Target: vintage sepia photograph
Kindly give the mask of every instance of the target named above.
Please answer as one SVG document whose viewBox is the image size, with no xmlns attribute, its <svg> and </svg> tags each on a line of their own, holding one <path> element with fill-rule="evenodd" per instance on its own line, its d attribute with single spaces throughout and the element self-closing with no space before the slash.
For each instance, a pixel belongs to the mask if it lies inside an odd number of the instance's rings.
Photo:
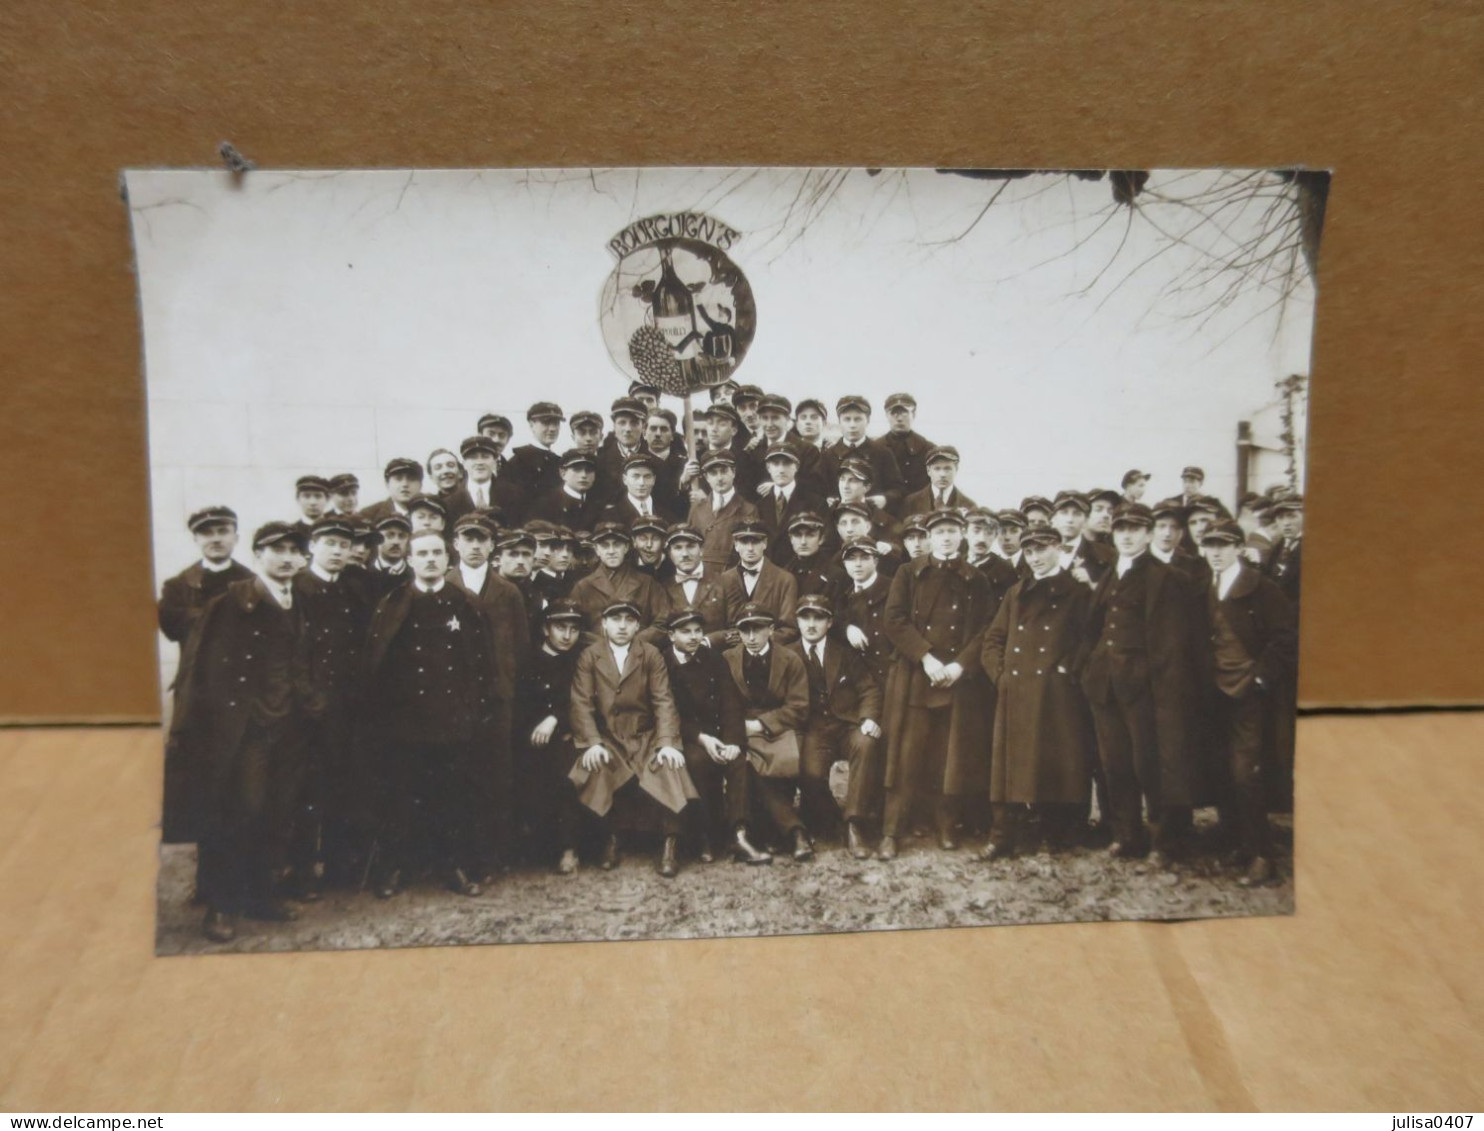
<svg viewBox="0 0 1484 1131">
<path fill-rule="evenodd" d="M 471 169 L 467 170 L 130 170 L 125 176 L 143 328 L 164 738 L 156 944 L 159 955 L 777 934 L 1291 914 L 1294 910 L 1293 795 L 1310 347 L 1329 174 L 1301 169 L 1097 170 L 822 168 Z"/>
</svg>

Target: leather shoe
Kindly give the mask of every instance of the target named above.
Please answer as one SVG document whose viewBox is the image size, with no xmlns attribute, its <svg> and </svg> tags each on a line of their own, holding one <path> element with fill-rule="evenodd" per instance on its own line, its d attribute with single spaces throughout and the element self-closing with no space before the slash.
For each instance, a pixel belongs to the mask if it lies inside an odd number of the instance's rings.
<svg viewBox="0 0 1484 1131">
<path fill-rule="evenodd" d="M 619 852 L 618 837 L 611 833 L 606 839 L 600 867 L 604 870 L 613 870 L 619 862 Z"/>
<path fill-rule="evenodd" d="M 257 921 L 278 922 L 290 922 L 299 919 L 299 912 L 290 904 L 280 900 L 270 899 L 250 904 L 244 911 L 244 917 Z"/>
<path fill-rule="evenodd" d="M 1270 859 L 1257 855 L 1252 861 L 1247 871 L 1238 881 L 1241 886 L 1248 887 L 1265 885 L 1273 880 L 1275 876 L 1275 869 Z"/>
<path fill-rule="evenodd" d="M 763 852 L 754 847 L 747 838 L 745 830 L 739 828 L 736 832 L 733 848 L 734 858 L 750 865 L 759 865 L 771 863 L 772 857 L 769 853 Z"/>
<path fill-rule="evenodd" d="M 990 841 L 980 854 L 980 859 L 986 862 L 991 862 L 1009 859 L 1014 855 L 1013 849 L 1006 845 Z"/>
<path fill-rule="evenodd" d="M 678 873 L 677 850 L 677 838 L 673 835 L 669 835 L 664 838 L 660 862 L 658 868 L 659 875 L 665 878 L 674 878 Z"/>
<path fill-rule="evenodd" d="M 871 852 L 865 843 L 857 823 L 853 820 L 847 822 L 846 832 L 847 846 L 849 853 L 854 859 L 861 860 L 869 859 Z"/>
<path fill-rule="evenodd" d="M 1151 868 L 1157 870 L 1168 870 L 1172 868 L 1173 862 L 1169 854 L 1165 850 L 1155 849 L 1148 854 L 1147 861 Z"/>
<path fill-rule="evenodd" d="M 806 861 L 812 858 L 814 854 L 814 850 L 807 833 L 803 828 L 795 828 L 793 832 L 793 847 L 792 856 L 795 861 Z"/>
<path fill-rule="evenodd" d="M 708 864 L 714 862 L 715 856 L 710 839 L 706 838 L 701 840 L 698 852 L 698 861 L 704 864 Z"/>
<path fill-rule="evenodd" d="M 376 886 L 375 893 L 376 897 L 383 900 L 390 899 L 396 896 L 400 889 L 401 874 L 399 870 L 393 870 L 381 879 Z"/>
<path fill-rule="evenodd" d="M 558 874 L 571 875 L 577 873 L 579 866 L 579 858 L 575 850 L 569 848 L 563 851 L 557 867 Z"/>
<path fill-rule="evenodd" d="M 465 897 L 478 897 L 482 892 L 482 888 L 479 883 L 471 879 L 462 868 L 454 868 L 450 884 L 452 890 Z"/>
<path fill-rule="evenodd" d="M 948 828 L 943 828 L 938 831 L 937 840 L 939 848 L 944 851 L 956 851 L 959 846 L 952 829 Z"/>
<path fill-rule="evenodd" d="M 229 942 L 236 938 L 235 917 L 225 912 L 220 911 L 214 908 L 208 908 L 203 924 L 203 934 L 209 940 L 215 942 Z"/>
<path fill-rule="evenodd" d="M 894 860 L 898 854 L 897 838 L 890 835 L 884 835 L 879 843 L 876 855 L 877 859 L 885 861 Z"/>
</svg>

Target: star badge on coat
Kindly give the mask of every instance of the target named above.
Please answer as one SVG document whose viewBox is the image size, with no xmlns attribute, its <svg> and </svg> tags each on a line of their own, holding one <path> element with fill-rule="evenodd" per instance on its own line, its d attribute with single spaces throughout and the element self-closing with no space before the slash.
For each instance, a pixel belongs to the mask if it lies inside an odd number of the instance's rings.
<svg viewBox="0 0 1484 1131">
<path fill-rule="evenodd" d="M 460 621 L 456 615 L 452 615 L 449 619 L 447 623 L 448 630 L 456 632 L 459 631 L 461 627 Z"/>
</svg>

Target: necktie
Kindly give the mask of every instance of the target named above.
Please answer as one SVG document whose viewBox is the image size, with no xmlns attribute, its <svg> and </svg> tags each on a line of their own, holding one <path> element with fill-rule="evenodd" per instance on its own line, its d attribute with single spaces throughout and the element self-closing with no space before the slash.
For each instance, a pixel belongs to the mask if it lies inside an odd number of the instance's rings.
<svg viewBox="0 0 1484 1131">
<path fill-rule="evenodd" d="M 777 524 L 781 524 L 784 518 L 787 504 L 786 498 L 780 493 L 775 492 L 775 516 Z"/>
<path fill-rule="evenodd" d="M 812 696 L 816 703 L 822 702 L 825 689 L 825 675 L 819 651 L 819 644 L 808 647 L 808 673 Z"/>
<path fill-rule="evenodd" d="M 487 508 L 489 505 L 488 488 L 488 484 L 479 484 L 478 487 L 479 496 L 476 504 L 481 508 Z"/>
</svg>

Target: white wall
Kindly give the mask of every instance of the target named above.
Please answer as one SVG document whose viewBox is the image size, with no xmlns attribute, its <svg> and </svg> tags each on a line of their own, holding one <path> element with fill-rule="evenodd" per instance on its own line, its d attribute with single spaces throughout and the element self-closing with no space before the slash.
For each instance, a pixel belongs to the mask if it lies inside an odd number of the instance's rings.
<svg viewBox="0 0 1484 1131">
<path fill-rule="evenodd" d="M 981 502 L 1012 506 L 1025 494 L 1116 483 L 1129 466 L 1155 471 L 1151 499 L 1176 491 L 1182 465 L 1203 464 L 1210 490 L 1229 498 L 1235 486 L 1235 423 L 1272 398 L 1273 381 L 1308 368 L 1311 294 L 1305 284 L 1279 320 L 1266 291 L 1245 295 L 1204 326 L 1187 316 L 1212 295 L 1157 296 L 1200 260 L 1195 251 L 1162 240 L 1189 212 L 1156 202 L 1155 191 L 1196 191 L 1217 174 L 1154 174 L 1138 216 L 1113 208 L 1108 185 L 1037 177 L 1013 183 L 960 241 L 939 243 L 966 230 L 999 183 L 922 172 L 853 175 L 799 240 L 778 227 L 806 174 L 799 171 L 633 170 L 593 173 L 490 171 L 294 173 L 130 172 L 127 182 L 137 248 L 146 354 L 157 574 L 170 575 L 194 557 L 182 520 L 201 504 L 224 501 L 239 510 L 245 532 L 266 519 L 293 515 L 293 480 L 304 472 L 356 471 L 367 503 L 381 495 L 380 467 L 395 454 L 423 459 L 434 446 L 455 446 L 485 410 L 507 413 L 524 443 L 524 408 L 538 398 L 602 411 L 627 388 L 598 334 L 597 296 L 614 263 L 605 243 L 633 218 L 687 207 L 710 212 L 746 234 L 731 251 L 756 293 L 759 331 L 739 377 L 794 398 L 863 392 L 879 407 L 886 393 L 908 388 L 920 399 L 919 431 L 966 453 L 960 484 Z M 1238 239 L 1249 217 L 1238 208 L 1221 219 Z"/>
</svg>

